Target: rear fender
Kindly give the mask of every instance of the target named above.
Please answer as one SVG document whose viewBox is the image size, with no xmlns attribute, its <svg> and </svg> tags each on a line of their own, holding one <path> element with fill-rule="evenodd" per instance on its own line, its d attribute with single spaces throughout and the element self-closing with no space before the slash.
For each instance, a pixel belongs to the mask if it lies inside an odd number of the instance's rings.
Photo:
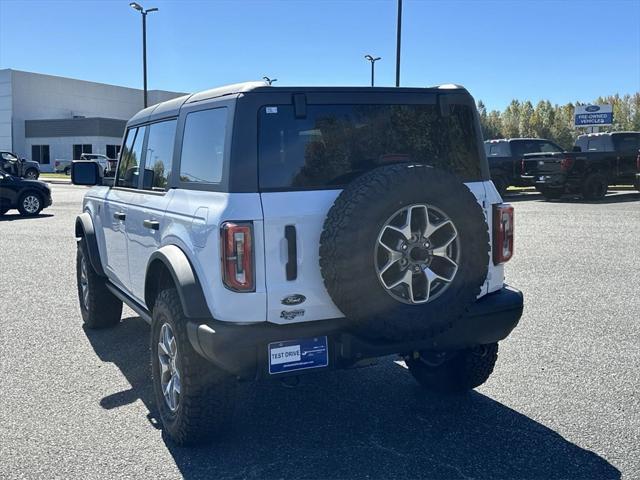
<svg viewBox="0 0 640 480">
<path fill-rule="evenodd" d="M 179 296 L 184 314 L 188 318 L 212 318 L 199 281 L 195 272 L 184 251 L 174 245 L 166 245 L 154 252 L 148 261 L 145 282 L 145 303 L 151 312 L 158 287 L 157 277 L 164 268 L 169 272 Z"/>
</svg>

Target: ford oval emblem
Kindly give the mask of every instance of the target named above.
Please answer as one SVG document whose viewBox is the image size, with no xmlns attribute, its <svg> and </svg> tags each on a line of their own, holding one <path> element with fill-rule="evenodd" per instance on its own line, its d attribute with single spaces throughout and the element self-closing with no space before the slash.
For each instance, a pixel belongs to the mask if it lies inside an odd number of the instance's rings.
<svg viewBox="0 0 640 480">
<path fill-rule="evenodd" d="M 286 297 L 282 299 L 281 303 L 283 304 L 281 305 L 292 306 L 302 304 L 306 299 L 307 298 L 303 295 L 299 294 L 294 294 Z"/>
<path fill-rule="evenodd" d="M 594 105 L 589 105 L 591 106 L 588 106 L 584 109 L 588 112 L 596 112 L 600 110 L 600 106 Z"/>
</svg>

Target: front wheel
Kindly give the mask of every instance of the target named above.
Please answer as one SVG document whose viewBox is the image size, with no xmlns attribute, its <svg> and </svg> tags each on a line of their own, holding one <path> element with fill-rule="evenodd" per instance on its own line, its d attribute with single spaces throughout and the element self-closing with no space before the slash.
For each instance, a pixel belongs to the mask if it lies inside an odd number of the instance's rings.
<svg viewBox="0 0 640 480">
<path fill-rule="evenodd" d="M 21 215 L 26 216 L 34 216 L 38 214 L 44 207 L 42 197 L 38 194 L 34 192 L 28 192 L 23 194 L 19 200 L 18 209 Z"/>
<path fill-rule="evenodd" d="M 81 312 L 84 323 L 89 329 L 95 329 L 112 327 L 120 322 L 123 304 L 106 286 L 106 279 L 100 276 L 91 265 L 85 239 L 78 241 L 76 265 L 77 273 L 77 288 Z"/>
<path fill-rule="evenodd" d="M 172 288 L 164 290 L 158 295 L 153 309 L 151 333 L 151 364 L 155 399 L 164 429 L 174 442 L 180 445 L 191 445 L 208 442 L 221 433 L 230 421 L 233 409 L 233 396 L 235 381 L 232 377 L 201 357 L 193 348 L 188 338 L 186 326 L 187 320 L 183 312 L 179 296 L 176 290 Z"/>
<path fill-rule="evenodd" d="M 498 343 L 493 343 L 451 353 L 422 352 L 407 359 L 406 363 L 410 372 L 420 385 L 431 391 L 449 393 L 462 393 L 484 384 L 493 371 L 497 359 Z"/>
</svg>

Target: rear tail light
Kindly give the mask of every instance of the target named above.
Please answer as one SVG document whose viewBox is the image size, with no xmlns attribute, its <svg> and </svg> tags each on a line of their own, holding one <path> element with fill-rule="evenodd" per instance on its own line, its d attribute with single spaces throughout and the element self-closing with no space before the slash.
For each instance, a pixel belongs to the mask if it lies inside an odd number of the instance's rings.
<svg viewBox="0 0 640 480">
<path fill-rule="evenodd" d="M 567 171 L 572 167 L 574 163 L 574 159 L 570 157 L 566 157 L 562 159 L 560 163 L 560 167 L 562 171 Z"/>
<path fill-rule="evenodd" d="M 514 210 L 512 206 L 508 204 L 496 204 L 493 208 L 493 261 L 495 265 L 507 262 L 512 258 L 514 250 Z"/>
<path fill-rule="evenodd" d="M 248 223 L 241 223 L 225 222 L 221 228 L 222 257 L 223 267 L 223 281 L 226 287 L 232 290 L 240 292 L 246 292 L 253 291 L 255 287 L 254 272 L 254 260 L 253 243 L 252 224 Z"/>
</svg>

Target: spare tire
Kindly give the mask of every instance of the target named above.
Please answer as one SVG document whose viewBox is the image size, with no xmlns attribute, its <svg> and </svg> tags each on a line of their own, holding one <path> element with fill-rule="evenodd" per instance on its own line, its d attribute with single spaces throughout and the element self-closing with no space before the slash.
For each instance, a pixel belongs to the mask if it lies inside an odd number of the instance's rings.
<svg viewBox="0 0 640 480">
<path fill-rule="evenodd" d="M 456 176 L 425 165 L 397 164 L 378 168 L 361 176 L 343 190 L 329 211 L 320 239 L 320 267 L 327 290 L 336 305 L 360 333 L 369 337 L 396 340 L 427 338 L 446 330 L 474 303 L 487 276 L 489 257 L 489 233 L 484 213 L 473 194 Z"/>
</svg>

